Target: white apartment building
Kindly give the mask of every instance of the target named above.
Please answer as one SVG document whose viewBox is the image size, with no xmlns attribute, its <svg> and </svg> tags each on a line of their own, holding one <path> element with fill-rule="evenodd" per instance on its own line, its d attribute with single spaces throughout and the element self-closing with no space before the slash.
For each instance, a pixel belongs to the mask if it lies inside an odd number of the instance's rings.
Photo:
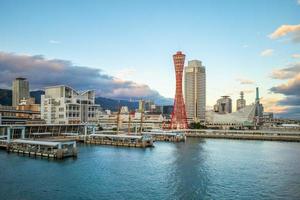
<svg viewBox="0 0 300 200">
<path fill-rule="evenodd" d="M 184 90 L 185 104 L 187 115 L 188 121 L 204 121 L 205 119 L 206 103 L 206 77 L 205 66 L 202 65 L 201 61 L 197 60 L 193 60 L 188 62 L 188 66 L 184 68 Z"/>
<path fill-rule="evenodd" d="M 60 86 L 45 87 L 45 95 L 41 95 L 41 118 L 45 120 L 47 124 L 67 124 L 90 123 L 96 123 L 101 109 L 100 105 L 95 105 L 95 93 L 92 89 L 81 93 L 78 92 L 72 88 L 64 85 L 58 85 Z"/>
</svg>

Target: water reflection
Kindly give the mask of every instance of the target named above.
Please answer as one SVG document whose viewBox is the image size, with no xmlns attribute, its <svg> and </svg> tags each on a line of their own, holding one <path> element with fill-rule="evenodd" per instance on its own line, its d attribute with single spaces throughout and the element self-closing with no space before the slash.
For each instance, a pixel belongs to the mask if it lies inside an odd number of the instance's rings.
<svg viewBox="0 0 300 200">
<path fill-rule="evenodd" d="M 199 198 L 200 195 L 203 198 L 207 197 L 207 187 L 209 180 L 209 171 L 207 170 L 206 163 L 207 153 L 204 147 L 206 142 L 201 139 L 189 139 L 184 143 L 179 143 L 175 144 L 175 151 L 173 156 L 175 157 L 173 165 L 174 166 L 173 171 L 169 179 L 169 184 L 171 184 L 173 188 L 174 197 L 181 199 L 194 199 Z"/>
</svg>

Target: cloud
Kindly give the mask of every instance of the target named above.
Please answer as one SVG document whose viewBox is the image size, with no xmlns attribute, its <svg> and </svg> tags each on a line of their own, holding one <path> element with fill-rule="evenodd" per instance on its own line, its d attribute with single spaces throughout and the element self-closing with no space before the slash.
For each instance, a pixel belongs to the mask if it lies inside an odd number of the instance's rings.
<svg viewBox="0 0 300 200">
<path fill-rule="evenodd" d="M 281 79 L 281 80 L 285 79 L 289 79 L 294 77 L 298 74 L 300 73 L 300 62 L 292 64 L 291 64 L 286 68 L 273 70 L 272 74 L 271 75 L 272 78 L 275 79 Z"/>
<path fill-rule="evenodd" d="M 166 99 L 156 91 L 152 89 L 147 85 L 143 84 L 138 84 L 131 81 L 125 81 L 103 73 L 102 70 L 94 68 L 82 66 L 75 66 L 70 61 L 58 59 L 47 59 L 40 55 L 31 56 L 27 55 L 19 55 L 11 53 L 0 52 L 0 87 L 5 88 L 11 88 L 12 80 L 20 76 L 25 77 L 29 80 L 31 89 L 41 89 L 47 86 L 59 85 L 61 84 L 68 85 L 78 90 L 95 89 L 98 96 L 121 99 L 136 99 L 140 98 L 151 99 L 159 101 L 166 101 Z M 170 99 L 167 99 L 167 102 L 170 103 Z"/>
<path fill-rule="evenodd" d="M 273 112 L 277 114 L 279 113 L 283 113 L 286 112 L 288 107 L 284 105 L 279 105 L 278 102 L 283 99 L 282 98 L 274 97 L 265 97 L 261 98 L 261 103 L 262 103 L 264 107 L 264 111 L 267 112 Z"/>
<path fill-rule="evenodd" d="M 62 42 L 55 40 L 49 40 L 49 43 L 54 44 L 60 44 Z"/>
<path fill-rule="evenodd" d="M 115 75 L 117 78 L 122 79 L 127 79 L 129 78 L 136 73 L 136 70 L 131 68 L 126 68 L 122 69 L 118 71 L 117 72 Z"/>
<path fill-rule="evenodd" d="M 273 55 L 274 50 L 272 49 L 267 49 L 263 51 L 262 51 L 260 55 L 264 57 L 271 56 Z"/>
<path fill-rule="evenodd" d="M 300 117 L 299 112 L 294 112 L 296 111 L 300 111 L 300 63 L 295 63 L 287 67 L 279 70 L 273 71 L 272 76 L 270 76 L 274 79 L 281 79 L 286 80 L 288 81 L 284 83 L 271 88 L 270 87 L 270 91 L 276 94 L 280 94 L 285 96 L 281 99 L 276 102 L 276 106 L 283 107 L 284 109 L 281 116 L 285 116 L 287 117 L 300 119 Z"/>
<path fill-rule="evenodd" d="M 297 58 L 295 59 L 300 58 L 300 54 L 294 54 L 293 53 L 292 58 Z"/>
<path fill-rule="evenodd" d="M 297 2 L 300 6 L 300 0 L 299 0 Z"/>
<path fill-rule="evenodd" d="M 247 79 L 241 78 L 237 78 L 239 79 L 235 79 L 239 82 L 241 82 L 239 83 L 245 85 L 250 84 L 254 84 L 255 82 L 255 81 Z"/>
<path fill-rule="evenodd" d="M 255 92 L 256 91 L 249 89 L 251 90 L 243 90 L 244 94 L 250 94 Z"/>
<path fill-rule="evenodd" d="M 290 107 L 281 112 L 276 114 L 276 116 L 280 117 L 281 118 L 297 119 L 298 121 L 300 118 L 300 108 L 299 106 L 295 107 L 293 106 L 291 107 Z"/>
<path fill-rule="evenodd" d="M 286 95 L 296 95 L 300 97 L 300 79 L 300 75 L 299 73 L 296 77 L 289 80 L 288 81 L 288 82 L 275 87 L 272 87 L 270 90 L 275 93 L 278 93 Z M 299 97 L 299 102 L 300 100 L 300 98 Z"/>
<path fill-rule="evenodd" d="M 283 25 L 278 28 L 271 34 L 268 36 L 272 39 L 277 39 L 281 37 L 283 37 L 287 35 L 291 35 L 292 37 L 292 41 L 298 43 L 296 42 L 300 42 L 300 24 L 296 25 Z"/>
</svg>

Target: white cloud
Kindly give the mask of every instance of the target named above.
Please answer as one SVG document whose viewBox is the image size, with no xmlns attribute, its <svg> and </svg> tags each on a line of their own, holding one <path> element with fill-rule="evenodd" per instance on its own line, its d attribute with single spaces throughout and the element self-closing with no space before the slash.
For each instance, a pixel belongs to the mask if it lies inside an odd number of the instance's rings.
<svg viewBox="0 0 300 200">
<path fill-rule="evenodd" d="M 272 39 L 277 39 L 283 37 L 287 35 L 292 34 L 292 41 L 298 43 L 296 42 L 300 42 L 300 24 L 296 25 L 283 25 L 278 28 L 271 34 L 268 36 Z"/>
<path fill-rule="evenodd" d="M 274 51 L 273 49 L 267 49 L 263 51 L 262 51 L 260 55 L 264 57 L 268 56 L 272 56 Z"/>
<path fill-rule="evenodd" d="M 272 71 L 271 77 L 274 79 L 281 79 L 279 80 L 289 79 L 294 77 L 298 75 L 300 75 L 300 62 L 296 63 L 290 64 L 286 67 L 281 69 L 276 69 Z"/>
<path fill-rule="evenodd" d="M 300 54 L 294 54 L 293 53 L 292 58 L 300 58 Z M 299 0 L 299 1 L 300 1 L 300 0 Z"/>
<path fill-rule="evenodd" d="M 29 81 L 32 90 L 41 89 L 47 86 L 58 85 L 62 84 L 70 86 L 79 90 L 95 89 L 97 96 L 120 99 L 136 99 L 143 98 L 156 100 L 156 102 L 164 102 L 169 104 L 170 100 L 163 97 L 157 91 L 152 89 L 147 85 L 138 83 L 131 81 L 122 80 L 104 73 L 101 69 L 75 65 L 71 62 L 67 60 L 55 59 L 47 59 L 40 55 L 29 56 L 3 52 L 0 52 L 0 86 L 3 88 L 11 88 L 11 81 L 17 77 L 26 77 Z"/>
<path fill-rule="evenodd" d="M 297 1 L 300 6 L 300 0 Z"/>
<path fill-rule="evenodd" d="M 118 71 L 117 72 L 115 75 L 117 78 L 125 80 L 131 78 L 136 72 L 136 70 L 131 68 L 125 68 L 123 69 L 122 69 Z"/>
<path fill-rule="evenodd" d="M 55 40 L 49 40 L 49 43 L 54 44 L 60 44 L 62 42 Z"/>
<path fill-rule="evenodd" d="M 255 81 L 243 78 L 239 78 L 235 79 L 239 82 L 241 83 L 239 84 L 245 85 L 250 84 L 254 84 L 255 82 Z"/>
</svg>

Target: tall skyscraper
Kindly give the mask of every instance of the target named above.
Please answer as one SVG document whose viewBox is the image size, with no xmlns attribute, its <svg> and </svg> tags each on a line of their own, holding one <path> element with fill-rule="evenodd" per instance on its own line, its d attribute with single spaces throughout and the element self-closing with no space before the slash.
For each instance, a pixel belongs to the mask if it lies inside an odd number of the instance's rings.
<svg viewBox="0 0 300 200">
<path fill-rule="evenodd" d="M 184 84 L 185 92 L 185 102 L 187 114 L 188 119 L 194 121 L 203 121 L 205 120 L 206 98 L 206 77 L 205 68 L 199 60 L 193 60 L 188 62 L 188 66 L 186 67 L 185 68 L 184 78 L 185 80 Z"/>
<path fill-rule="evenodd" d="M 244 98 L 244 93 L 242 90 L 240 93 L 240 99 L 237 100 L 237 104 L 236 107 L 237 105 L 236 109 L 237 111 L 245 107 L 246 105 L 246 100 Z"/>
<path fill-rule="evenodd" d="M 182 86 L 182 79 L 184 64 L 185 59 L 185 55 L 180 51 L 178 51 L 174 56 L 173 54 L 173 59 L 175 68 L 176 80 L 176 92 L 174 102 L 174 106 L 171 119 L 171 129 L 185 129 L 188 127 L 185 106 L 183 97 Z"/>
<path fill-rule="evenodd" d="M 28 99 L 30 97 L 29 90 L 29 83 L 26 78 L 18 77 L 13 81 L 12 88 L 12 106 L 16 107 L 17 106 L 18 106 L 20 102 L 24 97 L 24 99 Z"/>
</svg>

